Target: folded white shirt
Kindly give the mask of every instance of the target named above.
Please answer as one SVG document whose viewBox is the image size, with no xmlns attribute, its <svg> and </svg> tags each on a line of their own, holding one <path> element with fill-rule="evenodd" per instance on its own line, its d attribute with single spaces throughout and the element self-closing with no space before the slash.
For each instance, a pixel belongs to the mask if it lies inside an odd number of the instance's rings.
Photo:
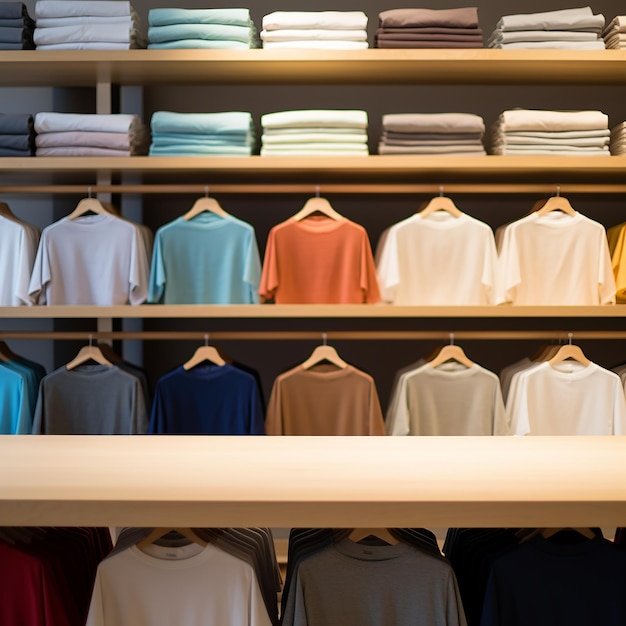
<svg viewBox="0 0 626 626">
<path fill-rule="evenodd" d="M 314 11 L 310 12 L 290 11 L 277 11 L 264 16 L 262 22 L 262 30 L 291 29 L 311 29 L 366 30 L 368 17 L 363 11 Z"/>
<path fill-rule="evenodd" d="M 596 41 L 558 41 L 524 42 L 498 43 L 488 46 L 489 48 L 512 49 L 575 49 L 588 50 L 605 49 L 605 43 L 601 38 Z"/>
<path fill-rule="evenodd" d="M 343 30 L 321 29 L 280 29 L 278 30 L 263 30 L 260 35 L 262 40 L 268 42 L 307 40 L 311 41 L 322 40 L 367 41 L 367 30 Z"/>
<path fill-rule="evenodd" d="M 260 156 L 368 156 L 369 152 L 367 146 L 362 146 L 339 150 L 334 147 L 299 147 L 292 149 L 285 149 L 285 147 L 272 146 L 262 147 L 260 151 Z"/>
<path fill-rule="evenodd" d="M 496 145 L 502 145 L 519 147 L 523 145 L 530 145 L 550 147 L 566 146 L 581 147 L 597 147 L 601 148 L 609 144 L 609 137 L 603 137 L 599 138 L 591 137 L 560 139 L 547 139 L 542 137 L 516 136 L 510 136 L 507 134 L 496 139 Z"/>
<path fill-rule="evenodd" d="M 40 112 L 35 115 L 34 126 L 36 133 L 72 131 L 117 132 L 115 133 L 134 132 L 143 128 L 138 116 L 130 114 L 82 114 L 47 112 Z"/>
<path fill-rule="evenodd" d="M 562 147 L 556 147 L 553 149 L 548 149 L 544 147 L 530 146 L 517 146 L 513 147 L 505 146 L 493 146 L 491 153 L 498 155 L 512 154 L 527 155 L 538 155 L 573 156 L 577 155 L 586 156 L 610 156 L 610 152 L 607 146 L 603 148 L 578 148 L 574 147 L 568 148 Z"/>
<path fill-rule="evenodd" d="M 51 44 L 45 44 L 37 45 L 37 50 L 127 50 L 131 48 L 142 48 L 146 46 L 133 39 L 129 42 L 74 42 Z"/>
<path fill-rule="evenodd" d="M 517 14 L 504 16 L 498 21 L 496 28 L 502 30 L 589 30 L 596 32 L 601 32 L 605 23 L 605 17 L 601 14 L 594 15 L 592 9 L 588 6 L 586 7 L 526 14 Z"/>
<path fill-rule="evenodd" d="M 127 16 L 131 14 L 131 3 L 124 0 L 90 0 L 86 1 L 68 0 L 37 0 L 35 4 L 35 17 L 36 21 L 42 18 L 60 18 L 82 16 Z"/>
<path fill-rule="evenodd" d="M 604 35 L 613 32 L 626 32 L 626 16 L 616 16 L 608 23 L 604 30 L 602 34 Z"/>
<path fill-rule="evenodd" d="M 296 110 L 277 112 L 266 114 L 261 116 L 261 124 L 263 128 L 294 127 L 312 126 L 321 127 L 327 126 L 361 128 L 366 128 L 368 121 L 367 112 L 362 110 L 317 110 Z"/>
<path fill-rule="evenodd" d="M 600 111 L 594 110 L 569 111 L 536 110 L 522 109 L 505 110 L 499 117 L 498 124 L 501 131 L 520 130 L 556 131 L 565 130 L 592 130 L 608 128 L 608 116 Z"/>
<path fill-rule="evenodd" d="M 357 50 L 368 49 L 369 45 L 367 41 L 347 41 L 341 40 L 337 41 L 325 40 L 301 40 L 297 41 L 285 41 L 263 42 L 263 49 L 297 48 L 320 49 L 330 49 Z"/>
<path fill-rule="evenodd" d="M 292 134 L 300 134 L 304 133 L 332 135 L 339 138 L 346 134 L 352 134 L 359 133 L 366 137 L 367 133 L 365 127 L 359 128 L 352 127 L 332 126 L 318 126 L 313 125 L 309 126 L 285 127 L 264 127 L 263 134 L 264 137 L 272 136 L 287 137 Z"/>
<path fill-rule="evenodd" d="M 493 33 L 488 42 L 489 45 L 492 42 L 499 42 L 506 43 L 524 41 L 587 41 L 594 41 L 599 39 L 598 33 L 583 31 L 535 31 L 502 31 L 498 30 Z"/>
<path fill-rule="evenodd" d="M 550 139 L 568 139 L 591 138 L 603 138 L 611 136 L 612 131 L 607 128 L 592 130 L 553 131 L 506 131 L 506 137 L 538 137 Z"/>
<path fill-rule="evenodd" d="M 89 42 L 129 43 L 131 40 L 133 28 L 123 23 L 118 24 L 111 24 L 66 26 L 47 28 L 42 28 L 36 27 L 34 31 L 33 39 L 36 46 L 49 44 Z"/>
<path fill-rule="evenodd" d="M 48 28 L 64 26 L 96 25 L 107 24 L 128 24 L 129 28 L 136 19 L 127 14 L 122 16 L 109 16 L 105 17 L 89 16 L 66 17 L 60 18 L 42 18 L 37 20 L 36 25 L 37 28 Z"/>
<path fill-rule="evenodd" d="M 312 133 L 307 132 L 303 133 L 291 133 L 283 135 L 270 134 L 262 136 L 262 145 L 287 145 L 297 143 L 318 143 L 322 144 L 339 143 L 366 143 L 368 138 L 366 133 L 344 133 L 340 135 L 332 133 Z"/>
</svg>

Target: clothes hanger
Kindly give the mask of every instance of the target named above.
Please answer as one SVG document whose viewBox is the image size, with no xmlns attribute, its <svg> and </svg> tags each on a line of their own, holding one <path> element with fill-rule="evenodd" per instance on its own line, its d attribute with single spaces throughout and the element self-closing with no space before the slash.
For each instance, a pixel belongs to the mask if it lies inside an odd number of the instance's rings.
<svg viewBox="0 0 626 626">
<path fill-rule="evenodd" d="M 205 345 L 198 347 L 190 359 L 182 365 L 185 370 L 189 370 L 204 361 L 208 361 L 216 365 L 221 366 L 225 365 L 226 361 L 222 357 L 214 346 L 209 346 L 209 335 L 208 332 L 205 336 Z"/>
<path fill-rule="evenodd" d="M 209 196 L 209 187 L 205 185 L 205 196 L 197 199 L 191 209 L 183 215 L 183 219 L 188 221 L 203 212 L 210 212 L 222 217 L 229 217 L 229 214 L 224 210 L 216 199 Z"/>
<path fill-rule="evenodd" d="M 14 361 L 19 359 L 18 355 L 15 354 L 4 341 L 0 341 L 0 361 L 5 362 Z"/>
<path fill-rule="evenodd" d="M 0 202 L 0 216 L 15 222 L 22 223 L 18 217 L 14 215 L 9 206 L 6 202 Z"/>
<path fill-rule="evenodd" d="M 309 369 L 315 365 L 323 361 L 327 361 L 339 368 L 344 370 L 349 364 L 341 358 L 334 347 L 327 345 L 327 334 L 323 332 L 323 343 L 315 348 L 310 356 L 300 365 L 304 369 Z"/>
<path fill-rule="evenodd" d="M 435 368 L 450 360 L 454 360 L 468 368 L 472 367 L 474 364 L 466 355 L 461 347 L 454 344 L 454 334 L 450 332 L 450 343 L 442 347 L 438 354 L 431 360 L 427 363 L 433 368 Z"/>
<path fill-rule="evenodd" d="M 356 543 L 370 536 L 375 537 L 390 545 L 396 545 L 400 542 L 397 538 L 393 536 L 387 528 L 354 528 L 348 536 L 348 539 Z"/>
<path fill-rule="evenodd" d="M 594 539 L 596 536 L 596 534 L 592 528 L 564 527 L 562 528 L 546 528 L 540 529 L 539 533 L 546 539 L 548 539 L 553 536 L 562 531 L 575 531 L 583 536 L 588 539 Z"/>
<path fill-rule="evenodd" d="M 549 197 L 541 207 L 537 209 L 536 213 L 538 216 L 542 216 L 556 210 L 562 211 L 564 213 L 572 216 L 576 215 L 576 211 L 572 206 L 568 199 L 560 195 L 560 186 L 557 186 L 556 195 Z"/>
<path fill-rule="evenodd" d="M 419 212 L 420 217 L 425 218 L 437 211 L 442 210 L 447 212 L 455 217 L 460 217 L 462 213 L 455 204 L 452 199 L 443 195 L 443 186 L 440 186 L 440 191 L 439 195 L 432 198 Z"/>
<path fill-rule="evenodd" d="M 561 346 L 555 355 L 547 361 L 552 367 L 568 359 L 572 359 L 586 366 L 588 366 L 591 362 L 584 354 L 582 350 L 579 346 L 572 344 L 572 333 L 568 333 L 568 343 Z"/>
<path fill-rule="evenodd" d="M 315 196 L 307 200 L 305 204 L 291 219 L 298 221 L 302 220 L 316 212 L 321 213 L 334 220 L 339 221 L 345 219 L 342 215 L 335 210 L 327 199 L 320 197 L 319 186 L 316 186 Z"/>
<path fill-rule="evenodd" d="M 88 189 L 88 197 L 80 200 L 75 209 L 66 218 L 71 220 L 84 215 L 89 212 L 102 215 L 112 215 L 97 198 L 91 196 L 91 186 Z"/>
<path fill-rule="evenodd" d="M 114 366 L 104 355 L 98 346 L 94 346 L 92 343 L 92 334 L 89 337 L 89 342 L 88 346 L 84 346 L 73 360 L 66 364 L 66 369 L 69 370 L 73 369 L 80 365 L 92 360 L 101 365 Z"/>
<path fill-rule="evenodd" d="M 175 532 L 189 540 L 191 543 L 195 543 L 203 547 L 207 546 L 208 542 L 203 539 L 199 536 L 190 528 L 177 528 L 155 528 L 150 532 L 148 536 L 136 543 L 136 545 L 140 550 L 157 541 L 166 535 L 171 532 Z"/>
</svg>

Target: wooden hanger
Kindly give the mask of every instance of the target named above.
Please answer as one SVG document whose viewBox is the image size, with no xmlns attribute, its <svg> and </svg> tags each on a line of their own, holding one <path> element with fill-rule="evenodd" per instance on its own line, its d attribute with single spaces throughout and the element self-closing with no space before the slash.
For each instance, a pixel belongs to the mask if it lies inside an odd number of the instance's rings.
<svg viewBox="0 0 626 626">
<path fill-rule="evenodd" d="M 189 370 L 198 365 L 204 361 L 208 361 L 216 365 L 221 366 L 225 365 L 226 361 L 222 357 L 214 346 L 210 346 L 208 342 L 209 340 L 209 335 L 205 334 L 205 345 L 198 347 L 190 359 L 182 365 L 185 370 Z"/>
<path fill-rule="evenodd" d="M 0 341 L 0 361 L 5 362 L 13 361 L 19 358 L 9 347 L 4 341 Z"/>
<path fill-rule="evenodd" d="M 112 366 L 113 365 L 104 355 L 98 346 L 93 346 L 91 337 L 90 335 L 89 345 L 82 348 L 73 360 L 66 364 L 66 369 L 69 370 L 76 368 L 78 366 L 91 360 L 102 365 Z"/>
<path fill-rule="evenodd" d="M 579 346 L 572 344 L 572 333 L 568 333 L 568 337 L 569 343 L 561 346 L 555 355 L 547 361 L 552 367 L 568 359 L 572 359 L 586 366 L 588 366 L 591 362 L 584 354 L 582 350 Z"/>
<path fill-rule="evenodd" d="M 370 536 L 375 537 L 391 545 L 397 545 L 400 541 L 393 536 L 387 528 L 354 528 L 348 536 L 348 539 L 356 543 Z"/>
<path fill-rule="evenodd" d="M 154 528 L 147 537 L 139 541 L 136 545 L 139 549 L 143 549 L 149 545 L 162 538 L 170 532 L 175 532 L 189 540 L 190 542 L 195 543 L 203 547 L 207 546 L 208 542 L 203 539 L 199 536 L 190 528 L 177 528 Z"/>
<path fill-rule="evenodd" d="M 84 215 L 89 212 L 102 215 L 112 215 L 97 198 L 91 196 L 91 187 L 89 187 L 88 193 L 88 197 L 80 200 L 75 209 L 66 218 L 72 220 Z"/>
<path fill-rule="evenodd" d="M 0 216 L 15 222 L 22 223 L 20 219 L 15 216 L 11 210 L 8 204 L 4 202 L 0 202 Z"/>
<path fill-rule="evenodd" d="M 339 221 L 345 219 L 342 215 L 335 210 L 327 199 L 320 197 L 319 192 L 319 186 L 316 186 L 316 197 L 309 198 L 303 207 L 296 214 L 292 216 L 292 220 L 299 221 L 317 212 L 322 214 L 334 220 Z"/>
<path fill-rule="evenodd" d="M 187 221 L 192 219 L 203 212 L 210 212 L 222 217 L 229 217 L 229 214 L 224 210 L 216 199 L 209 196 L 209 189 L 207 185 L 205 188 L 205 196 L 197 199 L 191 209 L 183 215 L 183 219 L 187 220 Z"/>
<path fill-rule="evenodd" d="M 323 333 L 323 344 L 315 348 L 310 356 L 300 365 L 304 369 L 309 369 L 320 362 L 327 361 L 339 368 L 344 370 L 349 364 L 341 358 L 334 347 L 327 345 L 326 340 L 326 333 Z"/>
<path fill-rule="evenodd" d="M 454 344 L 453 334 L 451 332 L 451 337 L 450 344 L 443 346 L 437 355 L 433 359 L 429 361 L 429 365 L 433 368 L 435 368 L 450 360 L 454 360 L 468 368 L 472 367 L 474 364 L 466 355 L 461 347 Z"/>
<path fill-rule="evenodd" d="M 572 206 L 568 199 L 560 195 L 560 187 L 557 187 L 557 192 L 555 196 L 549 197 L 541 207 L 537 209 L 536 213 L 538 216 L 542 216 L 554 211 L 558 210 L 568 215 L 576 215 L 576 211 Z"/>
<path fill-rule="evenodd" d="M 420 217 L 425 218 L 438 210 L 442 210 L 447 212 L 454 217 L 460 217 L 462 213 L 455 204 L 451 198 L 443 195 L 443 187 L 440 187 L 440 195 L 434 197 L 420 210 L 419 215 Z"/>
</svg>

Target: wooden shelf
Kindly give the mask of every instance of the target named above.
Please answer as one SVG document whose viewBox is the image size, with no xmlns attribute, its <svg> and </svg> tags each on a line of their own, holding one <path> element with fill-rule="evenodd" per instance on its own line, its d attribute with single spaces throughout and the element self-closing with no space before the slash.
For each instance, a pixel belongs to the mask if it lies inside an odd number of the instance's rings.
<svg viewBox="0 0 626 626">
<path fill-rule="evenodd" d="M 0 525 L 218 526 L 396 527 L 624 526 L 626 521 L 626 437 L 303 437 L 63 436 L 4 436 L 0 438 Z"/>
<path fill-rule="evenodd" d="M 91 306 L 64 306 L 0 307 L 0 319 L 40 319 L 129 318 L 154 319 L 177 318 L 216 319 L 237 318 L 246 319 L 369 318 L 373 319 L 416 318 L 488 318 L 495 319 L 518 318 L 544 318 L 565 319 L 588 318 L 626 318 L 626 305 L 588 306 L 437 306 L 426 307 L 385 305 L 336 305 L 330 304 L 308 305 L 269 305 L 124 305 L 107 307 Z"/>
<path fill-rule="evenodd" d="M 623 183 L 626 175 L 626 156 L 589 157 L 579 156 L 497 156 L 471 157 L 370 155 L 365 157 L 311 157 L 307 156 L 285 157 L 154 157 L 144 156 L 124 158 L 110 157 L 62 157 L 0 158 L 0 186 L 13 183 L 16 177 L 28 178 L 31 184 L 36 185 L 32 174 L 44 176 L 51 174 L 66 175 L 75 181 L 77 175 L 95 175 L 102 172 L 119 173 L 128 172 L 142 175 L 146 182 L 194 177 L 197 182 L 205 183 L 263 181 L 279 180 L 283 182 L 306 181 L 313 183 L 332 182 L 426 181 L 437 185 L 444 183 L 475 183 L 527 182 L 556 184 L 585 182 L 597 184 Z"/>
<path fill-rule="evenodd" d="M 451 50 L 371 49 L 360 51 L 274 50 L 257 49 L 240 51 L 204 50 L 54 51 L 0 51 L 0 86 L 93 86 L 97 83 L 112 83 L 121 85 L 270 84 L 583 84 L 626 84 L 626 50 L 575 51 L 563 50 L 501 50 L 481 49 Z"/>
</svg>

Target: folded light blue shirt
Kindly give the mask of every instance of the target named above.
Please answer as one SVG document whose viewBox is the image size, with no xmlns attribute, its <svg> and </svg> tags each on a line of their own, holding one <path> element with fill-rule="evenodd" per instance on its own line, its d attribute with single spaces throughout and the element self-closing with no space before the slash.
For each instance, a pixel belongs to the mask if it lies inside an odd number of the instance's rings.
<svg viewBox="0 0 626 626">
<path fill-rule="evenodd" d="M 246 26 L 250 26 L 252 22 L 249 9 L 243 8 L 201 9 L 167 8 L 155 8 L 148 11 L 148 26 L 162 26 L 178 24 L 216 24 Z"/>
<path fill-rule="evenodd" d="M 194 133 L 215 134 L 248 133 L 252 127 L 252 116 L 250 112 L 233 111 L 209 113 L 184 113 L 165 111 L 157 111 L 152 114 L 150 125 L 152 132 L 167 133 Z"/>
<path fill-rule="evenodd" d="M 175 304 L 251 304 L 259 302 L 258 290 L 261 271 L 261 265 L 254 228 L 248 223 L 231 216 L 224 218 L 205 211 L 188 221 L 180 217 L 157 230 L 151 266 L 148 301 L 152 303 Z"/>
<path fill-rule="evenodd" d="M 217 24 L 175 24 L 167 26 L 151 26 L 148 30 L 148 42 L 154 43 L 187 39 L 221 40 L 240 41 L 248 44 L 253 38 L 253 32 L 249 27 Z"/>
</svg>

